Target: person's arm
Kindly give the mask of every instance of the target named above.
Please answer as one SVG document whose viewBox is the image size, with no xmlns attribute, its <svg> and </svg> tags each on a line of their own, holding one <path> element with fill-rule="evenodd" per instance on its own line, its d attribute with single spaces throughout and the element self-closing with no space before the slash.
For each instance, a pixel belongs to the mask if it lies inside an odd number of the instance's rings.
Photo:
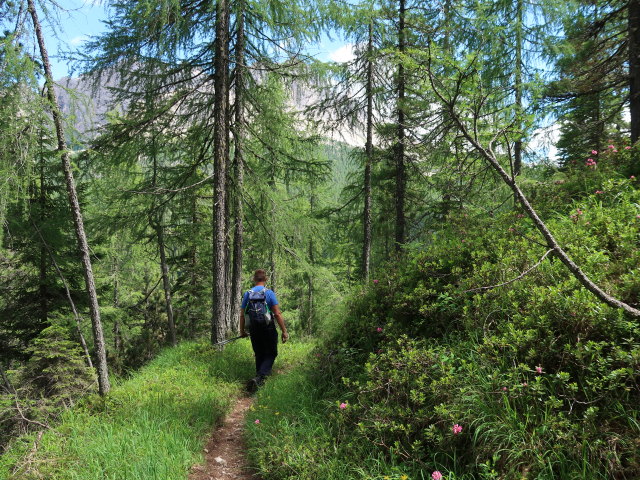
<svg viewBox="0 0 640 480">
<path fill-rule="evenodd" d="M 282 333 L 282 342 L 285 344 L 289 337 L 284 321 L 282 314 L 278 305 L 277 304 L 272 306 L 272 312 L 273 312 L 275 316 Z"/>
<path fill-rule="evenodd" d="M 248 293 L 246 292 L 244 293 L 242 301 L 239 316 L 240 314 L 239 325 L 239 333 L 241 337 L 245 337 L 248 336 L 248 335 L 245 329 L 246 325 L 245 324 L 245 312 L 246 304 Z"/>
</svg>

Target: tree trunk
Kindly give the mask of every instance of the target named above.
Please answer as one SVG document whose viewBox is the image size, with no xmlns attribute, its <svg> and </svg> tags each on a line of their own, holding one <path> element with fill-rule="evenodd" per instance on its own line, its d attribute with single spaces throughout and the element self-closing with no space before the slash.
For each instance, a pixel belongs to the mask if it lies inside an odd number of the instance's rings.
<svg viewBox="0 0 640 480">
<path fill-rule="evenodd" d="M 629 53 L 630 100 L 629 105 L 631 120 L 630 124 L 631 132 L 631 143 L 637 142 L 640 137 L 640 0 L 629 0 L 628 7 L 628 31 Z"/>
<path fill-rule="evenodd" d="M 242 196 L 243 192 L 244 174 L 243 142 L 245 134 L 244 127 L 244 83 L 245 67 L 244 49 L 245 45 L 244 26 L 244 0 L 238 0 L 237 29 L 235 67 L 235 121 L 234 138 L 235 146 L 234 151 L 235 203 L 235 220 L 233 266 L 232 277 L 232 302 L 231 317 L 234 332 L 238 330 L 237 321 L 240 309 L 240 299 L 242 292 L 242 276 L 243 254 L 244 226 L 243 200 Z"/>
<path fill-rule="evenodd" d="M 158 244 L 164 293 L 171 346 L 177 346 L 176 331 L 172 303 L 172 295 L 166 253 L 164 235 L 164 228 L 159 219 L 155 226 Z"/>
<path fill-rule="evenodd" d="M 60 154 L 65 177 L 70 206 L 72 211 L 76 235 L 82 259 L 84 270 L 85 285 L 89 299 L 89 305 L 91 316 L 94 341 L 94 346 L 96 353 L 99 391 L 100 395 L 106 395 L 110 389 L 103 331 L 91 262 L 89 248 L 85 232 L 82 215 L 77 195 L 70 159 L 65 140 L 60 109 L 55 93 L 50 63 L 41 27 L 33 0 L 28 0 L 27 4 L 34 26 L 45 72 L 45 81 L 55 127 L 57 139 L 57 149 Z"/>
<path fill-rule="evenodd" d="M 197 207 L 197 202 L 198 196 L 194 192 L 192 206 L 192 224 L 193 230 L 192 245 L 189 257 L 190 269 L 190 276 L 189 293 L 192 299 L 195 300 L 200 297 L 196 293 L 198 290 L 198 281 L 197 270 L 198 254 L 196 238 L 195 232 L 196 232 L 198 222 Z M 198 315 L 192 303 L 189 308 L 189 323 L 190 337 L 195 338 L 197 326 Z"/>
<path fill-rule="evenodd" d="M 120 308 L 119 295 L 119 287 L 118 262 L 116 257 L 114 255 L 113 262 L 113 282 L 114 286 L 113 297 L 113 304 L 114 308 L 118 309 Z M 119 320 L 116 318 L 114 321 L 113 331 L 114 339 L 114 348 L 117 357 L 121 357 L 123 352 L 123 344 Z"/>
<path fill-rule="evenodd" d="M 47 252 L 43 241 L 40 250 L 39 281 L 40 320 L 42 324 L 46 324 L 48 317 L 48 305 L 47 298 L 48 294 L 47 283 Z M 40 159 L 40 166 L 39 211 L 39 221 L 42 226 L 46 215 L 46 196 L 45 189 L 44 166 L 44 155 L 41 154 Z"/>
<path fill-rule="evenodd" d="M 364 201 L 363 222 L 364 232 L 363 238 L 362 269 L 363 279 L 366 283 L 369 279 L 372 236 L 371 238 L 372 224 L 372 201 L 371 174 L 373 158 L 373 50 L 373 19 L 369 24 L 367 54 L 367 74 L 366 87 L 367 107 L 366 142 L 365 151 L 366 159 L 364 175 Z"/>
<path fill-rule="evenodd" d="M 172 297 L 168 265 L 166 255 L 162 208 L 157 207 L 154 200 L 150 217 L 150 224 L 155 231 L 160 259 L 160 264 L 168 326 L 170 342 L 173 347 L 177 345 L 175 324 L 172 303 Z M 152 156 L 153 160 L 152 183 L 153 189 L 157 188 L 157 177 L 158 173 L 157 154 L 155 132 L 152 132 Z M 155 211 L 159 208 L 158 212 Z"/>
<path fill-rule="evenodd" d="M 405 0 L 399 0 L 399 6 L 398 49 L 400 56 L 398 71 L 397 98 L 397 140 L 395 156 L 396 170 L 396 181 L 395 204 L 396 215 L 395 234 L 395 248 L 396 252 L 400 251 L 405 242 L 405 235 L 406 224 L 404 211 L 405 209 L 405 194 L 406 186 L 405 163 L 405 99 L 406 79 L 404 63 L 404 55 L 406 50 L 405 5 Z"/>
<path fill-rule="evenodd" d="M 522 112 L 523 106 L 522 102 L 523 90 L 523 82 L 522 78 L 523 64 L 523 59 L 522 55 L 523 45 L 524 9 L 523 0 L 517 0 L 516 9 L 516 45 L 515 51 L 516 55 L 515 64 L 515 104 L 516 109 L 515 113 L 516 117 L 516 133 L 517 137 L 514 146 L 514 152 L 513 175 L 516 176 L 520 175 L 522 166 L 522 150 L 523 146 L 522 135 Z"/>
<path fill-rule="evenodd" d="M 269 253 L 270 275 L 270 284 L 273 291 L 277 291 L 277 283 L 278 279 L 277 270 L 277 262 L 276 258 L 277 242 L 276 237 L 277 233 L 276 224 L 276 209 L 275 202 L 267 196 L 266 201 L 270 209 L 270 223 L 271 230 L 269 233 L 271 247 Z M 276 186 L 275 180 L 276 172 L 276 160 L 275 157 L 271 167 L 271 171 L 269 175 L 269 179 L 267 183 L 269 187 L 269 192 L 275 192 Z"/>
<path fill-rule="evenodd" d="M 217 4 L 215 52 L 214 62 L 215 66 L 214 83 L 215 87 L 214 108 L 214 173 L 213 225 L 212 304 L 211 337 L 212 344 L 224 340 L 228 300 L 227 297 L 228 291 L 226 274 L 227 258 L 227 240 L 225 231 L 227 194 L 226 188 L 227 176 L 227 163 L 226 159 L 228 136 L 227 126 L 228 52 L 228 12 L 229 6 L 227 0 L 218 0 Z"/>
</svg>

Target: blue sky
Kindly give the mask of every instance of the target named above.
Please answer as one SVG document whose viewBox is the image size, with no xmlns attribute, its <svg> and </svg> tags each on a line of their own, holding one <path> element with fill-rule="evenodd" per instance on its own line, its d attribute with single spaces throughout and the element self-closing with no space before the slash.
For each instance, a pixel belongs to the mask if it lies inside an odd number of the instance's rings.
<svg viewBox="0 0 640 480">
<path fill-rule="evenodd" d="M 98 0 L 58 0 L 58 4 L 64 9 L 57 12 L 56 16 L 58 24 L 55 30 L 47 21 L 45 27 L 46 41 L 51 59 L 54 78 L 58 79 L 69 75 L 69 67 L 66 61 L 61 58 L 61 54 L 75 50 L 80 47 L 83 42 L 91 36 L 98 35 L 104 31 L 105 27 L 103 23 L 108 17 L 104 1 Z M 324 35 L 319 45 L 309 46 L 309 52 L 317 56 L 321 60 L 344 61 L 350 59 L 351 46 L 333 35 L 332 39 Z"/>
</svg>

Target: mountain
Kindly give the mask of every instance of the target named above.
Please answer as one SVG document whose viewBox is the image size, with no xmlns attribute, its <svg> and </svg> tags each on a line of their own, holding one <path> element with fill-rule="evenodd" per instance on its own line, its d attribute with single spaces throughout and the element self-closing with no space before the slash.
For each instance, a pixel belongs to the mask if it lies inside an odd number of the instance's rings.
<svg viewBox="0 0 640 480">
<path fill-rule="evenodd" d="M 112 77 L 96 85 L 89 77 L 79 76 L 81 77 L 64 77 L 56 81 L 56 91 L 62 111 L 81 139 L 89 139 L 95 136 L 99 127 L 105 123 L 108 112 L 119 106 L 113 105 L 113 95 L 111 89 L 117 87 L 117 78 Z M 318 92 L 313 86 L 300 82 L 294 82 L 290 89 L 290 106 L 293 111 L 302 112 L 320 98 Z M 360 132 L 349 129 L 334 130 L 328 127 L 328 121 L 324 122 L 321 116 L 318 127 L 321 135 L 331 140 L 348 144 L 352 146 L 364 146 L 364 135 Z"/>
</svg>

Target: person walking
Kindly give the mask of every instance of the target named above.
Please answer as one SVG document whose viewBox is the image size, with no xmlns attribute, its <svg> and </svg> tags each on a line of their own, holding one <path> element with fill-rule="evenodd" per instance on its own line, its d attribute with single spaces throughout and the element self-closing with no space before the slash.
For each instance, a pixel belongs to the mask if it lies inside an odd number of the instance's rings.
<svg viewBox="0 0 640 480">
<path fill-rule="evenodd" d="M 266 287 L 267 277 L 265 270 L 259 269 L 254 272 L 253 281 L 254 287 L 244 293 L 241 306 L 239 332 L 241 337 L 246 337 L 248 329 L 255 358 L 256 376 L 248 382 L 247 387 L 248 392 L 254 392 L 263 384 L 266 377 L 271 374 L 272 369 L 277 353 L 278 337 L 275 322 L 280 327 L 282 343 L 286 342 L 289 337 L 275 293 Z"/>
</svg>

